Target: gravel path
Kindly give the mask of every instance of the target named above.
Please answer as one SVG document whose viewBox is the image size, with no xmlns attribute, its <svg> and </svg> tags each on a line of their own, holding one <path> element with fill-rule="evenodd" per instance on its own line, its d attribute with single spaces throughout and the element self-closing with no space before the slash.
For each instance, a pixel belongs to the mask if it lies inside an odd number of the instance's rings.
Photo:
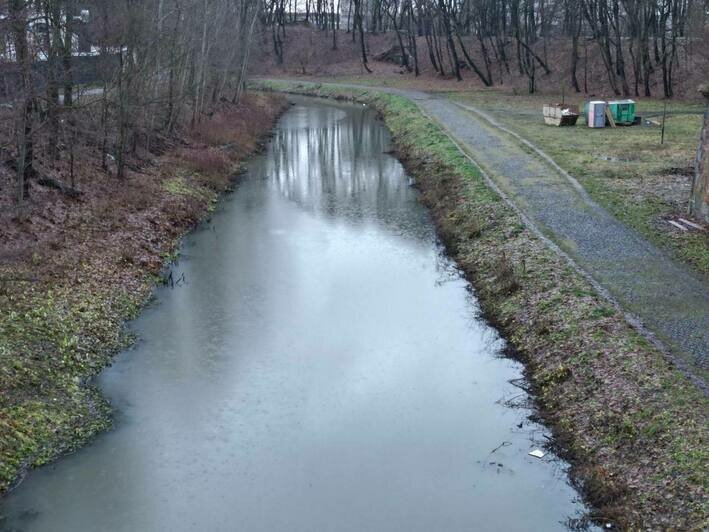
<svg viewBox="0 0 709 532">
<path fill-rule="evenodd" d="M 418 91 L 358 86 L 351 87 L 379 90 L 404 96 L 412 100 L 430 117 L 438 121 L 468 154 L 487 174 L 536 228 L 559 248 L 626 311 L 631 319 L 636 316 L 644 327 L 658 338 L 675 354 L 705 375 L 709 367 L 709 285 L 683 265 L 667 255 L 635 231 L 617 220 L 603 208 L 591 199 L 575 179 L 556 166 L 541 150 L 535 152 L 531 145 L 523 146 L 524 141 L 496 126 L 492 119 L 473 107 L 456 103 L 443 97 Z"/>
</svg>

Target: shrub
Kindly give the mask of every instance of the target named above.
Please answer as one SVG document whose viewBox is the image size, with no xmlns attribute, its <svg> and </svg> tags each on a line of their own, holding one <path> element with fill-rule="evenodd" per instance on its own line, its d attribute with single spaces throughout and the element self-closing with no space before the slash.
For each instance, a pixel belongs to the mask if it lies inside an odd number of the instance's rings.
<svg viewBox="0 0 709 532">
<path fill-rule="evenodd" d="M 229 172 L 231 165 L 229 158 L 226 154 L 219 150 L 214 148 L 191 148 L 183 151 L 182 158 L 192 170 L 203 175 L 213 177 L 220 177 Z"/>
</svg>

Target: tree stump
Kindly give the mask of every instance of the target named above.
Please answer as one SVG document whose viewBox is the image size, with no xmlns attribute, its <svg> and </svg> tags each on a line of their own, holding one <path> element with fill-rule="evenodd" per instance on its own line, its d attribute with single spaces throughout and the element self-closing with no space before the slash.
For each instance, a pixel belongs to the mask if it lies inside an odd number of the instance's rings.
<svg viewBox="0 0 709 532">
<path fill-rule="evenodd" d="M 706 105 L 705 108 L 703 125 L 700 137 L 695 164 L 695 171 L 693 180 L 692 191 L 689 210 L 692 215 L 701 220 L 709 223 L 709 83 L 699 86 L 699 91 L 705 98 Z"/>
</svg>

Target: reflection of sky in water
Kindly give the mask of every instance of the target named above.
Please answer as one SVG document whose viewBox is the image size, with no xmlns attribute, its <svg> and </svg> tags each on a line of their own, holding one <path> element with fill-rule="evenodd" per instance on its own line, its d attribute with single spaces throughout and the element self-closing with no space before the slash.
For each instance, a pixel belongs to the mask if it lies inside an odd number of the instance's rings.
<svg viewBox="0 0 709 532">
<path fill-rule="evenodd" d="M 309 108 L 298 106 L 285 117 L 282 128 L 277 129 L 264 172 L 283 195 L 305 209 L 357 224 L 375 223 L 397 233 L 416 238 L 432 238 L 432 228 L 424 211 L 411 207 L 418 200 L 411 192 L 401 164 L 387 152 L 391 148 L 389 134 L 374 117 L 373 110 L 361 110 L 350 115 L 348 121 L 342 109 L 326 107 L 313 114 Z"/>
</svg>

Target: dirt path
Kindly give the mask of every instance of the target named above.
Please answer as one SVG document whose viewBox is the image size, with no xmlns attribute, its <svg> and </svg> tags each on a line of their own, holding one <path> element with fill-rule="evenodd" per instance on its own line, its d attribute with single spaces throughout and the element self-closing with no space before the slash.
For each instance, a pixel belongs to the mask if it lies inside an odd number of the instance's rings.
<svg viewBox="0 0 709 532">
<path fill-rule="evenodd" d="M 349 85 L 338 85 L 344 87 L 378 90 L 407 97 L 412 100 L 430 117 L 436 120 L 486 173 L 533 225 L 592 279 L 610 299 L 618 303 L 636 325 L 652 333 L 700 374 L 706 376 L 709 365 L 709 286 L 695 274 L 660 250 L 635 231 L 617 220 L 590 197 L 576 180 L 558 167 L 540 150 L 496 124 L 494 120 L 473 107 L 456 103 L 444 97 L 419 91 Z"/>
</svg>

